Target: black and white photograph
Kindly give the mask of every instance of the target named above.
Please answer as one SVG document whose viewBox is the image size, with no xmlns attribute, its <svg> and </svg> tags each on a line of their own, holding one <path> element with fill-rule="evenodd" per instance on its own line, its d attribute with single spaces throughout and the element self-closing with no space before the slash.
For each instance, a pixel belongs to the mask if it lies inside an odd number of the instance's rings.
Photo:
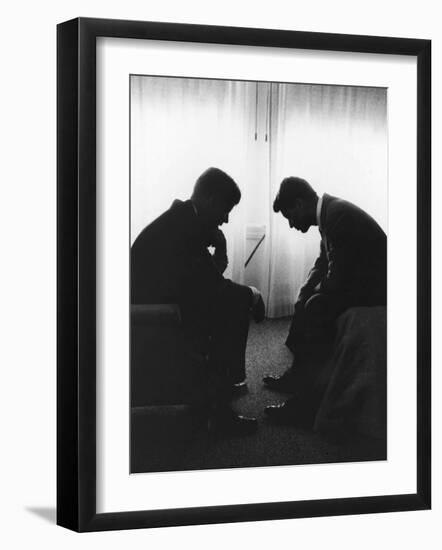
<svg viewBox="0 0 442 550">
<path fill-rule="evenodd" d="M 249 522 L 369 514 L 377 522 L 381 513 L 431 509 L 431 41 L 425 38 L 300 31 L 281 29 L 79 17 L 59 24 L 57 35 L 57 525 L 81 532 Z"/>
<path fill-rule="evenodd" d="M 387 460 L 387 369 L 388 117 L 388 92 L 386 88 L 299 82 L 272 82 L 131 74 L 129 78 L 130 210 L 130 465 L 130 473 L 242 468 Z"/>
<path fill-rule="evenodd" d="M 25 2 L 5 4 L 2 34 L 4 84 L 1 89 L 3 145 L 2 170 L 2 362 L 4 374 L 2 389 L 2 548 L 16 550 L 44 546 L 44 550 L 117 549 L 233 550 L 245 544 L 253 550 L 290 546 L 304 550 L 439 549 L 442 517 L 442 399 L 442 337 L 442 245 L 442 184 L 442 111 L 442 40 L 439 3 L 434 0 L 396 4 L 378 0 L 358 5 L 352 0 L 260 3 L 253 0 L 124 1 Z"/>
</svg>

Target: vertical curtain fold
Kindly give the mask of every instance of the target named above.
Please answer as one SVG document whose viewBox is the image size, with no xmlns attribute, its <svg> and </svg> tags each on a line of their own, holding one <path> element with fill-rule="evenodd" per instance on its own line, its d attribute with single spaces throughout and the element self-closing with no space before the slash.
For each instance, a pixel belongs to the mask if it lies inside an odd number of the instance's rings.
<svg viewBox="0 0 442 550">
<path fill-rule="evenodd" d="M 270 150 L 271 163 L 269 211 L 283 177 L 292 176 L 302 177 L 310 182 L 320 196 L 325 192 L 351 201 L 367 211 L 386 229 L 387 219 L 387 93 L 385 89 L 341 86 L 276 84 L 274 90 L 272 128 Z M 319 233 L 313 229 L 304 234 L 289 229 L 287 221 L 280 215 L 270 216 L 269 293 L 267 310 L 270 317 L 278 317 L 292 314 L 294 302 L 299 290 L 319 251 Z"/>
<path fill-rule="evenodd" d="M 248 168 L 251 162 L 251 146 L 253 142 L 255 113 L 252 107 L 255 91 L 255 83 L 232 81 L 140 76 L 132 76 L 131 87 L 131 241 L 133 242 L 145 225 L 154 219 L 169 207 L 175 197 L 184 200 L 190 197 L 194 183 L 199 175 L 210 166 L 219 167 L 233 177 L 243 192 L 243 199 L 231 214 L 229 224 L 223 227 L 228 246 L 229 264 L 226 275 L 241 283 L 244 278 L 245 242 L 245 204 L 247 200 L 246 189 L 252 185 Z"/>
<path fill-rule="evenodd" d="M 249 82 L 163 77 L 131 76 L 131 237 L 132 243 L 144 226 L 167 209 L 175 198 L 187 199 L 198 176 L 210 166 L 217 166 L 232 176 L 241 188 L 242 200 L 231 214 L 229 224 L 223 227 L 228 243 L 229 267 L 225 275 L 240 283 L 249 281 L 244 269 L 247 227 L 266 227 L 266 236 L 260 256 L 256 255 L 247 269 L 254 269 L 254 284 L 260 287 L 267 302 L 267 312 L 270 317 L 280 317 L 292 314 L 295 298 L 319 250 L 319 235 L 315 228 L 304 234 L 289 229 L 287 222 L 281 215 L 273 214 L 272 205 L 282 179 L 291 175 L 306 178 L 320 195 L 325 192 L 350 200 L 367 211 L 386 229 L 387 221 L 387 93 L 386 89 L 339 86 Z M 259 257 L 263 265 L 256 266 Z"/>
</svg>

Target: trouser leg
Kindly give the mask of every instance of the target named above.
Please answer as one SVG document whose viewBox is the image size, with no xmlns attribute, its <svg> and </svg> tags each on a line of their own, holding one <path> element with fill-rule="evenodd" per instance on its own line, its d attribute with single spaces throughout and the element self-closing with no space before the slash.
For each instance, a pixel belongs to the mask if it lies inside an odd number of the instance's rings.
<svg viewBox="0 0 442 550">
<path fill-rule="evenodd" d="M 335 320 L 348 306 L 345 300 L 338 296 L 332 296 L 316 293 L 295 313 L 289 337 L 294 356 L 293 371 L 299 383 L 305 387 L 314 387 L 318 367 L 329 357 L 335 334 Z"/>
<path fill-rule="evenodd" d="M 296 308 L 294 313 L 292 317 L 291 323 L 288 335 L 285 343 L 286 345 L 294 355 L 297 353 L 299 354 L 304 346 L 304 334 L 306 330 L 306 326 L 305 311 L 304 305 L 300 305 L 296 307 Z"/>
<path fill-rule="evenodd" d="M 286 344 L 295 356 L 295 361 L 302 361 L 309 358 L 321 357 L 326 354 L 331 343 L 333 335 L 334 322 L 339 315 L 348 307 L 347 301 L 339 296 L 335 297 L 319 293 L 315 293 L 305 304 L 297 306 L 293 316 L 287 339 Z"/>
<path fill-rule="evenodd" d="M 251 296 L 249 288 L 241 285 L 229 285 L 217 298 L 213 305 L 209 353 L 209 370 L 215 381 L 215 386 L 218 400 L 228 399 L 232 385 L 245 380 L 245 356 L 249 326 L 249 316 Z"/>
</svg>

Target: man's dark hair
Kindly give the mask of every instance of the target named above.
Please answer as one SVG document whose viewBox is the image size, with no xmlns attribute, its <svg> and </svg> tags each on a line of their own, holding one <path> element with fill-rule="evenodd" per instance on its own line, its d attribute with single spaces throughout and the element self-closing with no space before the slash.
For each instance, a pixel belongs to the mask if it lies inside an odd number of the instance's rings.
<svg viewBox="0 0 442 550">
<path fill-rule="evenodd" d="M 241 191 L 233 179 L 227 174 L 218 168 L 210 167 L 200 175 L 195 184 L 191 199 L 197 199 L 201 198 L 205 199 L 209 199 L 213 198 L 225 201 L 233 206 L 239 203 L 241 196 Z"/>
<path fill-rule="evenodd" d="M 279 191 L 274 201 L 273 206 L 274 212 L 279 212 L 283 209 L 291 208 L 294 206 L 297 199 L 310 200 L 316 197 L 317 199 L 317 194 L 307 181 L 298 177 L 286 177 L 281 183 Z"/>
</svg>

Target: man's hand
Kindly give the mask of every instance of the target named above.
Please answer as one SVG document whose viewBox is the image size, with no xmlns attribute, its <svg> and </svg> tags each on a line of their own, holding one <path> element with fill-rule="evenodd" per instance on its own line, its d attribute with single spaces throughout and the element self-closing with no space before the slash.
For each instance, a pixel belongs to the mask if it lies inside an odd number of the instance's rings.
<svg viewBox="0 0 442 550">
<path fill-rule="evenodd" d="M 212 257 L 215 265 L 218 270 L 222 275 L 226 269 L 228 264 L 227 251 L 227 245 L 225 237 L 223 233 L 220 229 L 215 230 L 210 238 L 209 246 L 211 246 L 215 249 Z"/>
<path fill-rule="evenodd" d="M 227 246 L 226 239 L 222 231 L 219 228 L 213 232 L 210 238 L 209 245 L 215 248 L 215 252 L 218 253 L 222 254 L 222 253 L 226 254 Z"/>
<path fill-rule="evenodd" d="M 319 291 L 320 284 L 319 284 L 315 286 L 317 287 L 309 288 L 303 287 L 300 292 L 295 303 L 295 312 L 299 312 L 299 311 L 303 310 L 306 303 L 311 297 L 311 296 Z"/>
<path fill-rule="evenodd" d="M 265 316 L 265 306 L 260 291 L 254 287 L 251 286 L 250 288 L 253 294 L 251 310 L 251 314 L 256 323 L 259 323 L 264 320 Z"/>
<path fill-rule="evenodd" d="M 305 304 L 309 298 L 310 297 L 306 294 L 300 294 L 297 299 L 297 300 L 294 305 L 295 311 L 297 313 L 302 310 L 304 309 Z"/>
</svg>

